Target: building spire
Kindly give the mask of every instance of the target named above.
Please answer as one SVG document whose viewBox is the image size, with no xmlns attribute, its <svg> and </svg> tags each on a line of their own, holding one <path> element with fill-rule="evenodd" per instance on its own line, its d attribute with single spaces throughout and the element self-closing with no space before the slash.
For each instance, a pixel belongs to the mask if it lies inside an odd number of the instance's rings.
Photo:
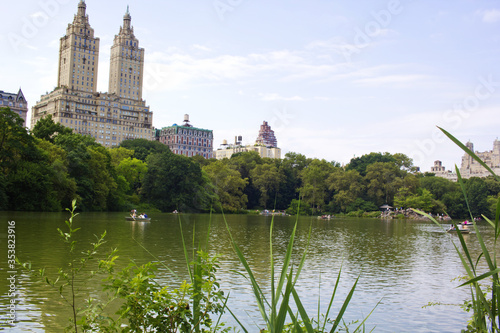
<svg viewBox="0 0 500 333">
<path fill-rule="evenodd" d="M 131 16 L 129 11 L 129 7 L 127 4 L 127 10 L 125 15 L 124 16 L 123 30 L 127 32 L 130 31 L 131 27 Z"/>
<path fill-rule="evenodd" d="M 78 16 L 84 18 L 86 15 L 86 5 L 85 0 L 80 0 L 79 4 L 78 5 Z"/>
</svg>

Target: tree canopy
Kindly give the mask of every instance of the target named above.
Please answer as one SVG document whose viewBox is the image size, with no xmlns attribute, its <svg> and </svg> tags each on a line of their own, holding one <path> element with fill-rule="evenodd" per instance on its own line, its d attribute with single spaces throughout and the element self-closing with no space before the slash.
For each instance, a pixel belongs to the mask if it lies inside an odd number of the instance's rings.
<svg viewBox="0 0 500 333">
<path fill-rule="evenodd" d="M 200 212 L 212 209 L 227 212 L 239 212 L 256 209 L 278 209 L 296 213 L 300 203 L 301 213 L 349 213 L 355 211 L 374 211 L 384 204 L 404 208 L 416 208 L 435 213 L 447 213 L 454 217 L 468 217 L 467 206 L 459 185 L 443 178 L 417 172 L 412 160 L 404 154 L 372 153 L 354 158 L 345 167 L 336 162 L 310 158 L 298 153 L 288 152 L 283 159 L 261 158 L 257 152 L 242 152 L 224 160 L 189 158 L 171 153 L 168 147 L 158 142 L 142 139 L 126 140 L 118 147 L 106 148 L 96 142 L 93 137 L 76 134 L 47 117 L 38 121 L 31 134 L 24 128 L 22 119 L 8 108 L 0 108 L 0 209 L 43 211 L 58 211 L 70 206 L 72 199 L 78 199 L 80 209 L 95 211 L 121 211 L 141 207 L 169 212 L 174 210 Z M 464 179 L 470 207 L 474 215 L 492 216 L 500 193 L 500 184 L 493 177 Z"/>
</svg>

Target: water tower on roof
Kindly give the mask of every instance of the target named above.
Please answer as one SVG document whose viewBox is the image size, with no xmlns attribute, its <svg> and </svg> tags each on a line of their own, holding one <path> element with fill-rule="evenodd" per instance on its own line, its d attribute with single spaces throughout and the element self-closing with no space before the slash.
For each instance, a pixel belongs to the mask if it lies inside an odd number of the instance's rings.
<svg viewBox="0 0 500 333">
<path fill-rule="evenodd" d="M 184 121 L 182 126 L 187 127 L 192 127 L 191 123 L 190 125 L 189 115 L 187 114 L 185 114 L 184 117 Z"/>
</svg>

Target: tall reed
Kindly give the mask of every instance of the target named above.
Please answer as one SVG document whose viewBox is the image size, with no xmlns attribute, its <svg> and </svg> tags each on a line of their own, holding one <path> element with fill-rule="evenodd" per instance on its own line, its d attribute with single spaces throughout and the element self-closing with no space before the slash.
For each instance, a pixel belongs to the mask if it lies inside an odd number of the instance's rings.
<svg viewBox="0 0 500 333">
<path fill-rule="evenodd" d="M 340 269 L 323 321 L 322 322 L 318 305 L 318 319 L 312 319 L 306 310 L 296 290 L 296 286 L 305 261 L 311 235 L 311 226 L 309 230 L 308 240 L 299 262 L 294 268 L 292 261 L 292 255 L 298 222 L 298 215 L 288 244 L 281 270 L 278 274 L 279 278 L 276 281 L 276 271 L 273 246 L 274 215 L 271 222 L 269 237 L 270 246 L 269 255 L 271 266 L 271 293 L 270 298 L 264 293 L 243 253 L 235 241 L 232 235 L 226 219 L 224 219 L 234 250 L 247 275 L 240 273 L 251 285 L 257 305 L 266 328 L 260 332 L 276 333 L 287 332 L 333 332 L 343 323 L 342 319 L 355 291 L 359 278 L 358 277 L 349 292 L 334 320 L 328 318 L 330 314 L 342 273 Z M 362 329 L 372 310 L 353 332 L 357 332 Z M 238 319 L 231 311 L 231 313 L 244 332 L 250 332 Z M 291 308 L 294 303 L 297 313 Z M 287 320 L 291 320 L 291 324 L 287 324 Z M 327 328 L 327 324 L 332 326 Z"/>
<path fill-rule="evenodd" d="M 500 269 L 497 262 L 497 244 L 500 233 L 500 198 L 498 198 L 495 217 L 493 221 L 484 215 L 482 217 L 494 231 L 494 239 L 493 246 L 488 248 L 472 215 L 467 194 L 461 174 L 457 166 L 455 166 L 459 184 L 460 184 L 468 209 L 478 243 L 481 248 L 481 253 L 475 258 L 472 257 L 468 247 L 461 232 L 454 222 L 460 242 L 460 247 L 454 244 L 457 253 L 467 274 L 468 281 L 458 287 L 469 286 L 471 293 L 471 306 L 473 314 L 468 326 L 467 330 L 471 332 L 500 332 L 500 288 L 499 277 Z M 445 130 L 438 127 L 443 133 L 494 176 L 497 181 L 500 181 L 500 177 L 475 154 L 452 135 Z M 426 213 L 416 210 L 416 212 L 427 217 L 444 229 L 440 223 Z M 483 261 L 487 264 L 487 271 L 479 271 L 479 263 Z M 488 280 L 490 284 L 489 291 L 482 290 L 482 283 Z M 487 297 L 490 292 L 490 298 Z"/>
</svg>

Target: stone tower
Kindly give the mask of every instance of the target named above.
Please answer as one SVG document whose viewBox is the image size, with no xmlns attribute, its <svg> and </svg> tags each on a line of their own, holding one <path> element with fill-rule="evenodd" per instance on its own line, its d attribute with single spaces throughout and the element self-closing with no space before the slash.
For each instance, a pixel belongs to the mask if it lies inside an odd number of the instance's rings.
<svg viewBox="0 0 500 333">
<path fill-rule="evenodd" d="M 153 113 L 142 98 L 142 81 L 144 58 L 144 50 L 138 48 L 138 42 L 134 35 L 128 8 L 120 32 L 115 38 L 112 49 L 109 92 L 96 92 L 98 69 L 99 39 L 94 37 L 94 30 L 90 27 L 84 0 L 80 0 L 77 13 L 74 17 L 73 23 L 68 25 L 66 36 L 62 37 L 59 59 L 59 67 L 58 86 L 52 92 L 44 94 L 32 109 L 31 118 L 31 129 L 41 119 L 50 115 L 55 122 L 71 129 L 75 133 L 93 137 L 97 143 L 107 147 L 115 147 L 125 140 L 132 139 L 153 139 Z"/>
<path fill-rule="evenodd" d="M 142 100 L 143 73 L 144 65 L 144 49 L 139 47 L 139 40 L 135 37 L 133 28 L 131 25 L 131 17 L 128 6 L 127 11 L 123 18 L 123 25 L 120 29 L 119 34 L 115 36 L 113 45 L 111 49 L 110 71 L 109 80 L 109 94 L 115 94 L 123 98 L 138 101 Z"/>
<path fill-rule="evenodd" d="M 99 38 L 94 38 L 94 29 L 90 26 L 88 15 L 86 15 L 86 5 L 84 0 L 81 0 L 78 5 L 78 11 L 74 18 L 73 23 L 69 24 L 66 31 L 66 35 L 60 39 L 60 47 L 58 77 L 58 87 L 65 87 L 74 90 L 92 93 L 96 92 L 98 72 L 99 44 Z"/>
<path fill-rule="evenodd" d="M 493 146 L 492 157 L 492 164 L 500 167 L 500 142 L 497 137 L 497 139 L 494 142 Z"/>
</svg>

